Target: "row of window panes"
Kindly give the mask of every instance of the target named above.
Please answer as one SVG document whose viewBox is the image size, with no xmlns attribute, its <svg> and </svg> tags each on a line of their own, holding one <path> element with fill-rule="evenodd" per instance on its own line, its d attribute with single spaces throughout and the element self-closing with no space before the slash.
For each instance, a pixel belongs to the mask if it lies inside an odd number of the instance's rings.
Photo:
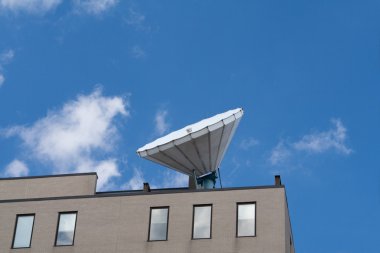
<svg viewBox="0 0 380 253">
<path fill-rule="evenodd" d="M 193 208 L 193 218 L 192 239 L 207 239 L 211 238 L 212 214 L 212 205 L 195 205 Z M 167 240 L 169 215 L 169 207 L 151 207 L 150 218 L 149 234 L 148 241 L 158 241 Z M 241 237 L 256 236 L 255 225 L 255 217 L 256 207 L 255 203 L 237 203 L 237 223 L 236 236 Z"/>
<path fill-rule="evenodd" d="M 55 246 L 66 246 L 73 245 L 76 222 L 77 212 L 63 212 L 59 213 L 57 229 L 55 242 Z M 35 214 L 23 214 L 21 215 L 17 215 L 16 219 L 16 223 L 13 240 L 12 248 L 29 248 L 31 245 L 31 241 L 33 229 Z"/>
<path fill-rule="evenodd" d="M 212 204 L 208 205 L 195 205 L 193 208 L 193 218 L 192 239 L 207 239 L 211 238 L 212 214 Z M 169 215 L 169 207 L 152 207 L 150 211 L 149 233 L 148 241 L 158 241 L 167 240 Z M 73 245 L 77 215 L 77 212 L 64 212 L 59 213 L 57 229 L 55 242 L 55 246 L 66 246 Z M 236 234 L 238 237 L 251 236 L 255 236 L 255 211 L 256 207 L 255 203 L 237 203 L 237 227 Z M 31 245 L 31 241 L 35 214 L 23 214 L 17 216 L 12 248 L 29 248 Z"/>
</svg>

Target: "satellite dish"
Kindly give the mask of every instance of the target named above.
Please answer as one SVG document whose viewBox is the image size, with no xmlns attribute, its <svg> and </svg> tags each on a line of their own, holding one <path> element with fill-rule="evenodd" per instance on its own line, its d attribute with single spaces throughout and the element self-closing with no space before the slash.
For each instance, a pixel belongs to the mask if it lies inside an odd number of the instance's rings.
<svg viewBox="0 0 380 253">
<path fill-rule="evenodd" d="M 242 108 L 237 108 L 200 121 L 173 132 L 154 141 L 145 145 L 137 150 L 139 156 L 175 170 L 190 176 L 200 177 L 208 174 L 213 173 L 217 170 L 226 151 L 243 114 Z"/>
</svg>

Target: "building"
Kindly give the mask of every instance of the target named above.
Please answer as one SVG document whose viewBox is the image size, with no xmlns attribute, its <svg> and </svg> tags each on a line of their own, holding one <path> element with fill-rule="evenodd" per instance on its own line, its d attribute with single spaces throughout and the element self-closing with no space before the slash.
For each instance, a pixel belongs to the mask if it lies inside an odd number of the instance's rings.
<svg viewBox="0 0 380 253">
<path fill-rule="evenodd" d="M 150 189 L 148 184 L 144 184 L 144 190 L 130 191 L 96 192 L 97 173 L 84 173 L 63 175 L 11 178 L 0 178 L 0 252 L 57 253 L 196 253 L 206 252 L 213 253 L 291 253 L 295 252 L 285 189 L 278 175 L 275 179 L 275 184 L 264 186 L 212 189 L 195 189 L 191 187 L 170 189 Z"/>
</svg>

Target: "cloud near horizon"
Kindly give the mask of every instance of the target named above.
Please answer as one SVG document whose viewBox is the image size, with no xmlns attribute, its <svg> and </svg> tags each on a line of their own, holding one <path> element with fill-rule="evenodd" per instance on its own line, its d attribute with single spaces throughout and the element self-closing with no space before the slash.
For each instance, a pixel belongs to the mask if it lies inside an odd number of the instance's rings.
<svg viewBox="0 0 380 253">
<path fill-rule="evenodd" d="M 330 151 L 335 151 L 339 154 L 344 155 L 349 155 L 354 151 L 347 146 L 346 142 L 348 137 L 346 128 L 343 124 L 340 119 L 330 119 L 333 127 L 325 131 L 319 132 L 317 131 L 313 133 L 302 136 L 298 141 L 292 142 L 282 140 L 273 148 L 271 152 L 268 160 L 271 165 L 278 165 L 282 164 L 297 152 L 307 152 L 311 154 L 319 154 L 324 153 Z"/>
<path fill-rule="evenodd" d="M 141 170 L 137 168 L 134 168 L 133 171 L 133 175 L 122 187 L 122 189 L 133 190 L 140 190 L 143 188 L 143 184 L 145 181 L 144 176 Z"/>
<path fill-rule="evenodd" d="M 29 170 L 27 166 L 24 162 L 17 159 L 15 159 L 5 167 L 3 175 L 6 177 L 19 177 L 26 176 L 29 174 Z"/>
<path fill-rule="evenodd" d="M 154 189 L 167 188 L 171 188 L 184 187 L 188 186 L 188 182 L 189 178 L 188 176 L 178 172 L 172 171 L 168 169 L 162 174 L 158 177 L 155 177 L 153 181 L 148 184 L 150 184 L 150 188 Z M 129 190 L 139 190 L 143 189 L 143 183 L 147 181 L 141 169 L 134 168 L 132 177 L 122 186 L 122 190 L 126 189 Z M 158 184 L 155 180 L 158 179 L 157 178 L 161 178 Z"/>
<path fill-rule="evenodd" d="M 98 88 L 88 95 L 80 95 L 74 100 L 66 102 L 60 109 L 48 112 L 46 116 L 36 121 L 30 126 L 14 126 L 2 131 L 4 136 L 18 136 L 22 141 L 23 147 L 30 156 L 29 158 L 43 163 L 53 168 L 53 173 L 64 173 L 96 171 L 99 177 L 98 184 L 98 189 L 106 189 L 113 178 L 121 175 L 116 160 L 112 155 L 116 149 L 116 143 L 119 138 L 118 130 L 114 123 L 117 116 L 127 117 L 130 113 L 127 111 L 128 101 L 120 97 L 107 97 L 102 95 L 102 91 Z M 99 153 L 103 154 L 100 160 Z"/>
</svg>

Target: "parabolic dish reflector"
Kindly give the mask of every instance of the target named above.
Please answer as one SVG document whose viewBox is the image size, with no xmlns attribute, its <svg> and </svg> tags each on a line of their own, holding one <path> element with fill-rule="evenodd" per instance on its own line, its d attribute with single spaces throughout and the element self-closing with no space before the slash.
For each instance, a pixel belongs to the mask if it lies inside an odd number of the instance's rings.
<svg viewBox="0 0 380 253">
<path fill-rule="evenodd" d="M 228 147 L 243 114 L 242 108 L 237 108 L 200 121 L 173 132 L 154 141 L 145 145 L 137 150 L 139 156 L 188 175 L 193 175 L 193 171 L 198 176 L 215 171 L 219 166 L 224 155 Z"/>
</svg>

